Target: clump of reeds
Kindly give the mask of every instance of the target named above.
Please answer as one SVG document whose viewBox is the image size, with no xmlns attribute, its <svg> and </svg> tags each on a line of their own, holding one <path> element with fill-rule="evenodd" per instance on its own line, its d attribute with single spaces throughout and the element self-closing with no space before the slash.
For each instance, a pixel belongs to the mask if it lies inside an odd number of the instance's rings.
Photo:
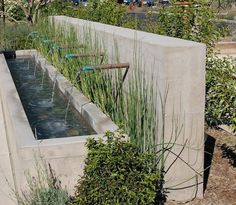
<svg viewBox="0 0 236 205">
<path fill-rule="evenodd" d="M 63 48 L 59 51 L 51 52 L 49 46 L 43 43 L 40 39 L 33 40 L 34 46 L 48 58 L 65 76 L 93 102 L 99 106 L 117 125 L 126 132 L 132 141 L 136 142 L 139 146 L 141 151 L 150 151 L 155 145 L 157 124 L 156 113 L 156 107 L 155 103 L 156 94 L 151 85 L 147 83 L 139 70 L 139 64 L 137 64 L 137 68 L 129 74 L 129 81 L 126 82 L 126 88 L 124 88 L 122 80 L 122 71 L 118 70 L 110 71 L 105 70 L 86 72 L 81 72 L 78 76 L 78 70 L 81 66 L 90 65 L 95 65 L 100 63 L 100 57 L 94 58 L 88 57 L 80 58 L 76 60 L 68 60 L 64 59 L 65 53 L 72 53 L 101 52 L 102 46 L 96 41 L 92 41 L 90 32 L 84 33 L 84 39 L 78 39 L 74 30 L 70 28 L 66 31 L 61 27 L 56 27 L 47 23 L 43 23 L 40 27 L 40 24 L 37 29 L 42 37 L 49 39 Z M 108 62 L 107 56 L 105 54 L 104 63 Z"/>
</svg>

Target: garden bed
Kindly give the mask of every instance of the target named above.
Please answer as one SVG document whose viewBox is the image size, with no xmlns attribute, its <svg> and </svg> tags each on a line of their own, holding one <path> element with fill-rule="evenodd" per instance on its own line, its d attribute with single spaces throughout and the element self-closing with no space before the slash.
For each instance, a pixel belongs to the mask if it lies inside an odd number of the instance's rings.
<svg viewBox="0 0 236 205">
<path fill-rule="evenodd" d="M 221 205 L 236 205 L 236 194 L 235 196 L 236 188 L 236 137 L 222 130 L 218 129 L 207 129 L 206 133 L 208 136 L 213 153 L 212 154 L 212 163 L 210 169 L 209 177 L 204 196 L 204 199 L 198 200 L 200 199 L 195 199 L 192 201 L 184 203 L 171 202 L 167 202 L 166 205 L 208 205 L 212 204 Z"/>
</svg>

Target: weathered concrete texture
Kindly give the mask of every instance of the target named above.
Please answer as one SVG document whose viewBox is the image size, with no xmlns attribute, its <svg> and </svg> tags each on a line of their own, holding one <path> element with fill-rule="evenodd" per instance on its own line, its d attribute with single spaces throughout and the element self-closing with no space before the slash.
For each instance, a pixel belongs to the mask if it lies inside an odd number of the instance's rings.
<svg viewBox="0 0 236 205">
<path fill-rule="evenodd" d="M 157 139 L 161 143 L 164 131 L 164 143 L 171 145 L 175 143 L 165 162 L 165 170 L 167 171 L 169 166 L 171 167 L 165 177 L 165 187 L 169 189 L 168 198 L 181 201 L 192 199 L 194 197 L 203 197 L 203 172 L 204 150 L 204 118 L 205 96 L 205 45 L 189 41 L 157 35 L 149 33 L 93 22 L 62 16 L 56 16 L 52 18 L 56 26 L 63 26 L 67 32 L 70 27 L 73 27 L 78 36 L 80 43 L 88 43 L 88 39 L 92 47 L 101 47 L 99 49 L 107 52 L 110 63 L 130 63 L 130 70 L 141 69 L 142 74 L 148 82 L 153 82 L 149 79 L 154 79 L 153 87 L 157 89 L 158 95 L 157 103 L 158 118 L 162 120 L 159 120 Z M 167 94 L 167 98 L 165 102 L 165 108 L 161 104 L 161 98 L 164 102 L 165 94 Z M 175 160 L 177 154 L 182 159 Z M 163 131 L 163 121 L 164 121 L 165 127 Z M 128 79 L 132 78 L 129 73 Z M 164 110 L 164 116 L 161 112 Z M 171 165 L 174 160 L 174 165 Z"/>
<path fill-rule="evenodd" d="M 6 129 L 5 128 L 5 121 L 2 106 L 3 108 L 1 97 L 1 91 L 0 93 L 0 143 L 0 182 L 1 186 L 0 189 L 0 202 L 5 205 L 11 205 L 16 204 L 15 200 L 16 201 L 14 193 L 14 185 L 13 174 L 11 164 L 10 154 L 8 145 Z M 1 68 L 4 64 L 3 65 L 4 60 L 4 56 L 0 53 L 0 66 Z"/>
<path fill-rule="evenodd" d="M 105 131 L 114 131 L 118 128 L 112 121 L 95 106 L 84 96 L 74 88 L 72 103 L 77 105 L 78 110 L 80 113 L 87 112 L 84 116 L 90 122 L 91 122 L 98 134 L 87 136 L 80 136 L 41 140 L 36 140 L 31 129 L 22 105 L 5 59 L 3 55 L 0 55 L 0 136 L 1 142 L 0 149 L 0 168 L 2 168 L 2 172 L 0 172 L 0 180 L 3 190 L 0 189 L 0 205 L 3 202 L 7 205 L 15 204 L 9 200 L 9 194 L 12 194 L 11 189 L 19 192 L 27 186 L 25 171 L 30 170 L 33 177 L 35 172 L 35 166 L 36 160 L 42 157 L 47 163 L 49 163 L 59 176 L 62 182 L 62 186 L 66 186 L 70 194 L 74 193 L 74 188 L 79 176 L 83 174 L 84 163 L 87 153 L 85 143 L 88 137 L 93 137 L 96 139 L 103 136 Z M 36 55 L 36 51 L 16 51 L 17 55 L 30 55 L 39 57 L 36 61 L 41 62 L 44 68 L 52 79 L 56 79 L 55 78 L 56 69 L 48 64 L 42 57 L 40 61 L 40 55 Z M 57 85 L 62 92 L 66 94 L 66 86 L 73 86 L 62 76 L 57 79 Z M 90 106 L 91 107 L 81 106 L 81 101 Z M 5 177 L 8 181 L 8 183 L 5 182 Z"/>
</svg>

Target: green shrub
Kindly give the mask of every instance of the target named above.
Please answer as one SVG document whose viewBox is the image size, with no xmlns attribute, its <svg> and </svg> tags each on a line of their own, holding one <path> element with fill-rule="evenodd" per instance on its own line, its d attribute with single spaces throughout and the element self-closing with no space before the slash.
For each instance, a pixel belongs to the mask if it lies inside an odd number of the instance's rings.
<svg viewBox="0 0 236 205">
<path fill-rule="evenodd" d="M 16 2 L 14 3 L 6 1 L 5 8 L 6 11 L 8 15 L 18 21 L 23 20 L 25 19 L 25 15 L 23 11 L 20 7 Z"/>
<path fill-rule="evenodd" d="M 232 60 L 226 58 L 222 59 L 216 57 L 212 57 L 207 59 L 207 67 L 206 90 L 206 121 L 209 125 L 214 126 L 222 124 L 226 124 L 231 126 L 236 131 L 236 80 L 231 76 L 236 73 L 236 68 Z"/>
<path fill-rule="evenodd" d="M 43 7 L 42 10 L 42 15 L 45 17 L 49 16 L 62 15 L 72 16 L 72 17 L 76 15 L 77 11 L 77 7 L 74 6 L 73 7 L 71 2 L 67 2 L 60 0 L 55 0 L 53 1 L 48 3 L 47 6 Z"/>
<path fill-rule="evenodd" d="M 164 6 L 160 8 L 157 20 L 151 23 L 147 23 L 147 31 L 160 34 L 204 43 L 207 45 L 207 66 L 206 100 L 206 114 L 205 118 L 208 125 L 213 126 L 224 124 L 230 125 L 235 130 L 236 128 L 236 81 L 232 78 L 232 74 L 236 72 L 232 62 L 228 59 L 223 59 L 217 58 L 213 51 L 214 46 L 218 39 L 225 34 L 225 29 L 221 29 L 217 27 L 212 20 L 215 18 L 215 13 L 209 6 L 209 2 L 202 0 L 192 0 L 192 5 L 186 6 L 175 5 L 171 7 Z M 153 19 L 153 16 L 149 17 Z"/>
<path fill-rule="evenodd" d="M 114 0 L 103 0 L 105 1 L 90 0 L 88 4 L 88 6 L 84 7 L 83 6 L 78 10 L 77 17 L 83 19 L 92 20 L 90 21 L 95 21 L 107 24 L 116 25 L 121 26 L 122 24 L 123 19 L 126 13 L 126 7 L 125 7 L 116 3 L 118 2 Z"/>
<path fill-rule="evenodd" d="M 123 136 L 119 134 L 106 133 L 107 141 L 105 142 L 101 140 L 97 141 L 93 139 L 89 139 L 87 143 L 88 150 L 88 154 L 84 171 L 84 176 L 78 181 L 78 185 L 76 187 L 76 193 L 72 205 L 122 205 L 137 205 L 142 204 L 149 205 L 154 204 L 158 201 L 157 192 L 158 188 L 159 174 L 154 165 L 154 155 L 148 154 L 140 153 L 137 146 L 129 142 L 125 141 Z"/>
<path fill-rule="evenodd" d="M 184 6 L 174 5 L 170 7 L 163 6 L 159 10 L 158 15 L 156 15 L 156 21 L 152 20 L 152 23 L 147 22 L 147 26 L 146 31 L 150 32 L 184 39 L 189 40 L 205 43 L 210 51 L 214 45 L 214 44 L 224 32 L 216 27 L 212 21 L 215 17 L 215 13 L 210 7 L 208 2 L 204 0 L 192 0 L 192 5 L 188 6 Z M 153 19 L 153 16 L 150 17 Z"/>
</svg>

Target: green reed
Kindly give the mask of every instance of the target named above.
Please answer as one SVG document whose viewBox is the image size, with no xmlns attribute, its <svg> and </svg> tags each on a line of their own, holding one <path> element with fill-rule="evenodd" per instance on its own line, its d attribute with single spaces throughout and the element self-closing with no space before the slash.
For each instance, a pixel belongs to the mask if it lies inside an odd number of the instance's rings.
<svg viewBox="0 0 236 205">
<path fill-rule="evenodd" d="M 54 44 L 59 45 L 64 48 L 62 50 L 51 53 L 48 45 L 43 43 L 40 39 L 36 39 L 32 40 L 32 45 L 38 49 L 54 66 L 80 90 L 105 113 L 110 116 L 113 121 L 118 125 L 120 129 L 124 130 L 132 141 L 136 142 L 139 146 L 141 151 L 150 151 L 155 145 L 157 128 L 156 109 L 155 103 L 157 96 L 150 83 L 146 82 L 143 74 L 141 74 L 141 63 L 138 63 L 138 57 L 136 53 L 134 55 L 137 61 L 135 68 L 129 70 L 129 77 L 125 81 L 125 87 L 122 81 L 123 74 L 121 70 L 114 70 L 110 71 L 106 70 L 101 70 L 85 72 L 81 72 L 78 77 L 78 69 L 82 66 L 100 64 L 101 58 L 99 57 L 85 57 L 77 59 L 78 60 L 72 59 L 67 60 L 62 57 L 69 53 L 84 53 L 93 51 L 99 53 L 104 51 L 99 39 L 92 39 L 89 29 L 85 29 L 83 39 L 78 38 L 75 31 L 70 27 L 64 30 L 62 26 L 56 28 L 53 24 L 49 25 L 46 21 L 36 27 L 40 34 L 40 35 L 47 39 L 53 40 Z M 102 63 L 108 63 L 108 58 L 105 53 L 104 62 Z M 117 54 L 116 59 L 117 63 L 119 63 L 119 57 Z M 116 103 L 115 99 L 115 95 L 119 95 Z"/>
</svg>

